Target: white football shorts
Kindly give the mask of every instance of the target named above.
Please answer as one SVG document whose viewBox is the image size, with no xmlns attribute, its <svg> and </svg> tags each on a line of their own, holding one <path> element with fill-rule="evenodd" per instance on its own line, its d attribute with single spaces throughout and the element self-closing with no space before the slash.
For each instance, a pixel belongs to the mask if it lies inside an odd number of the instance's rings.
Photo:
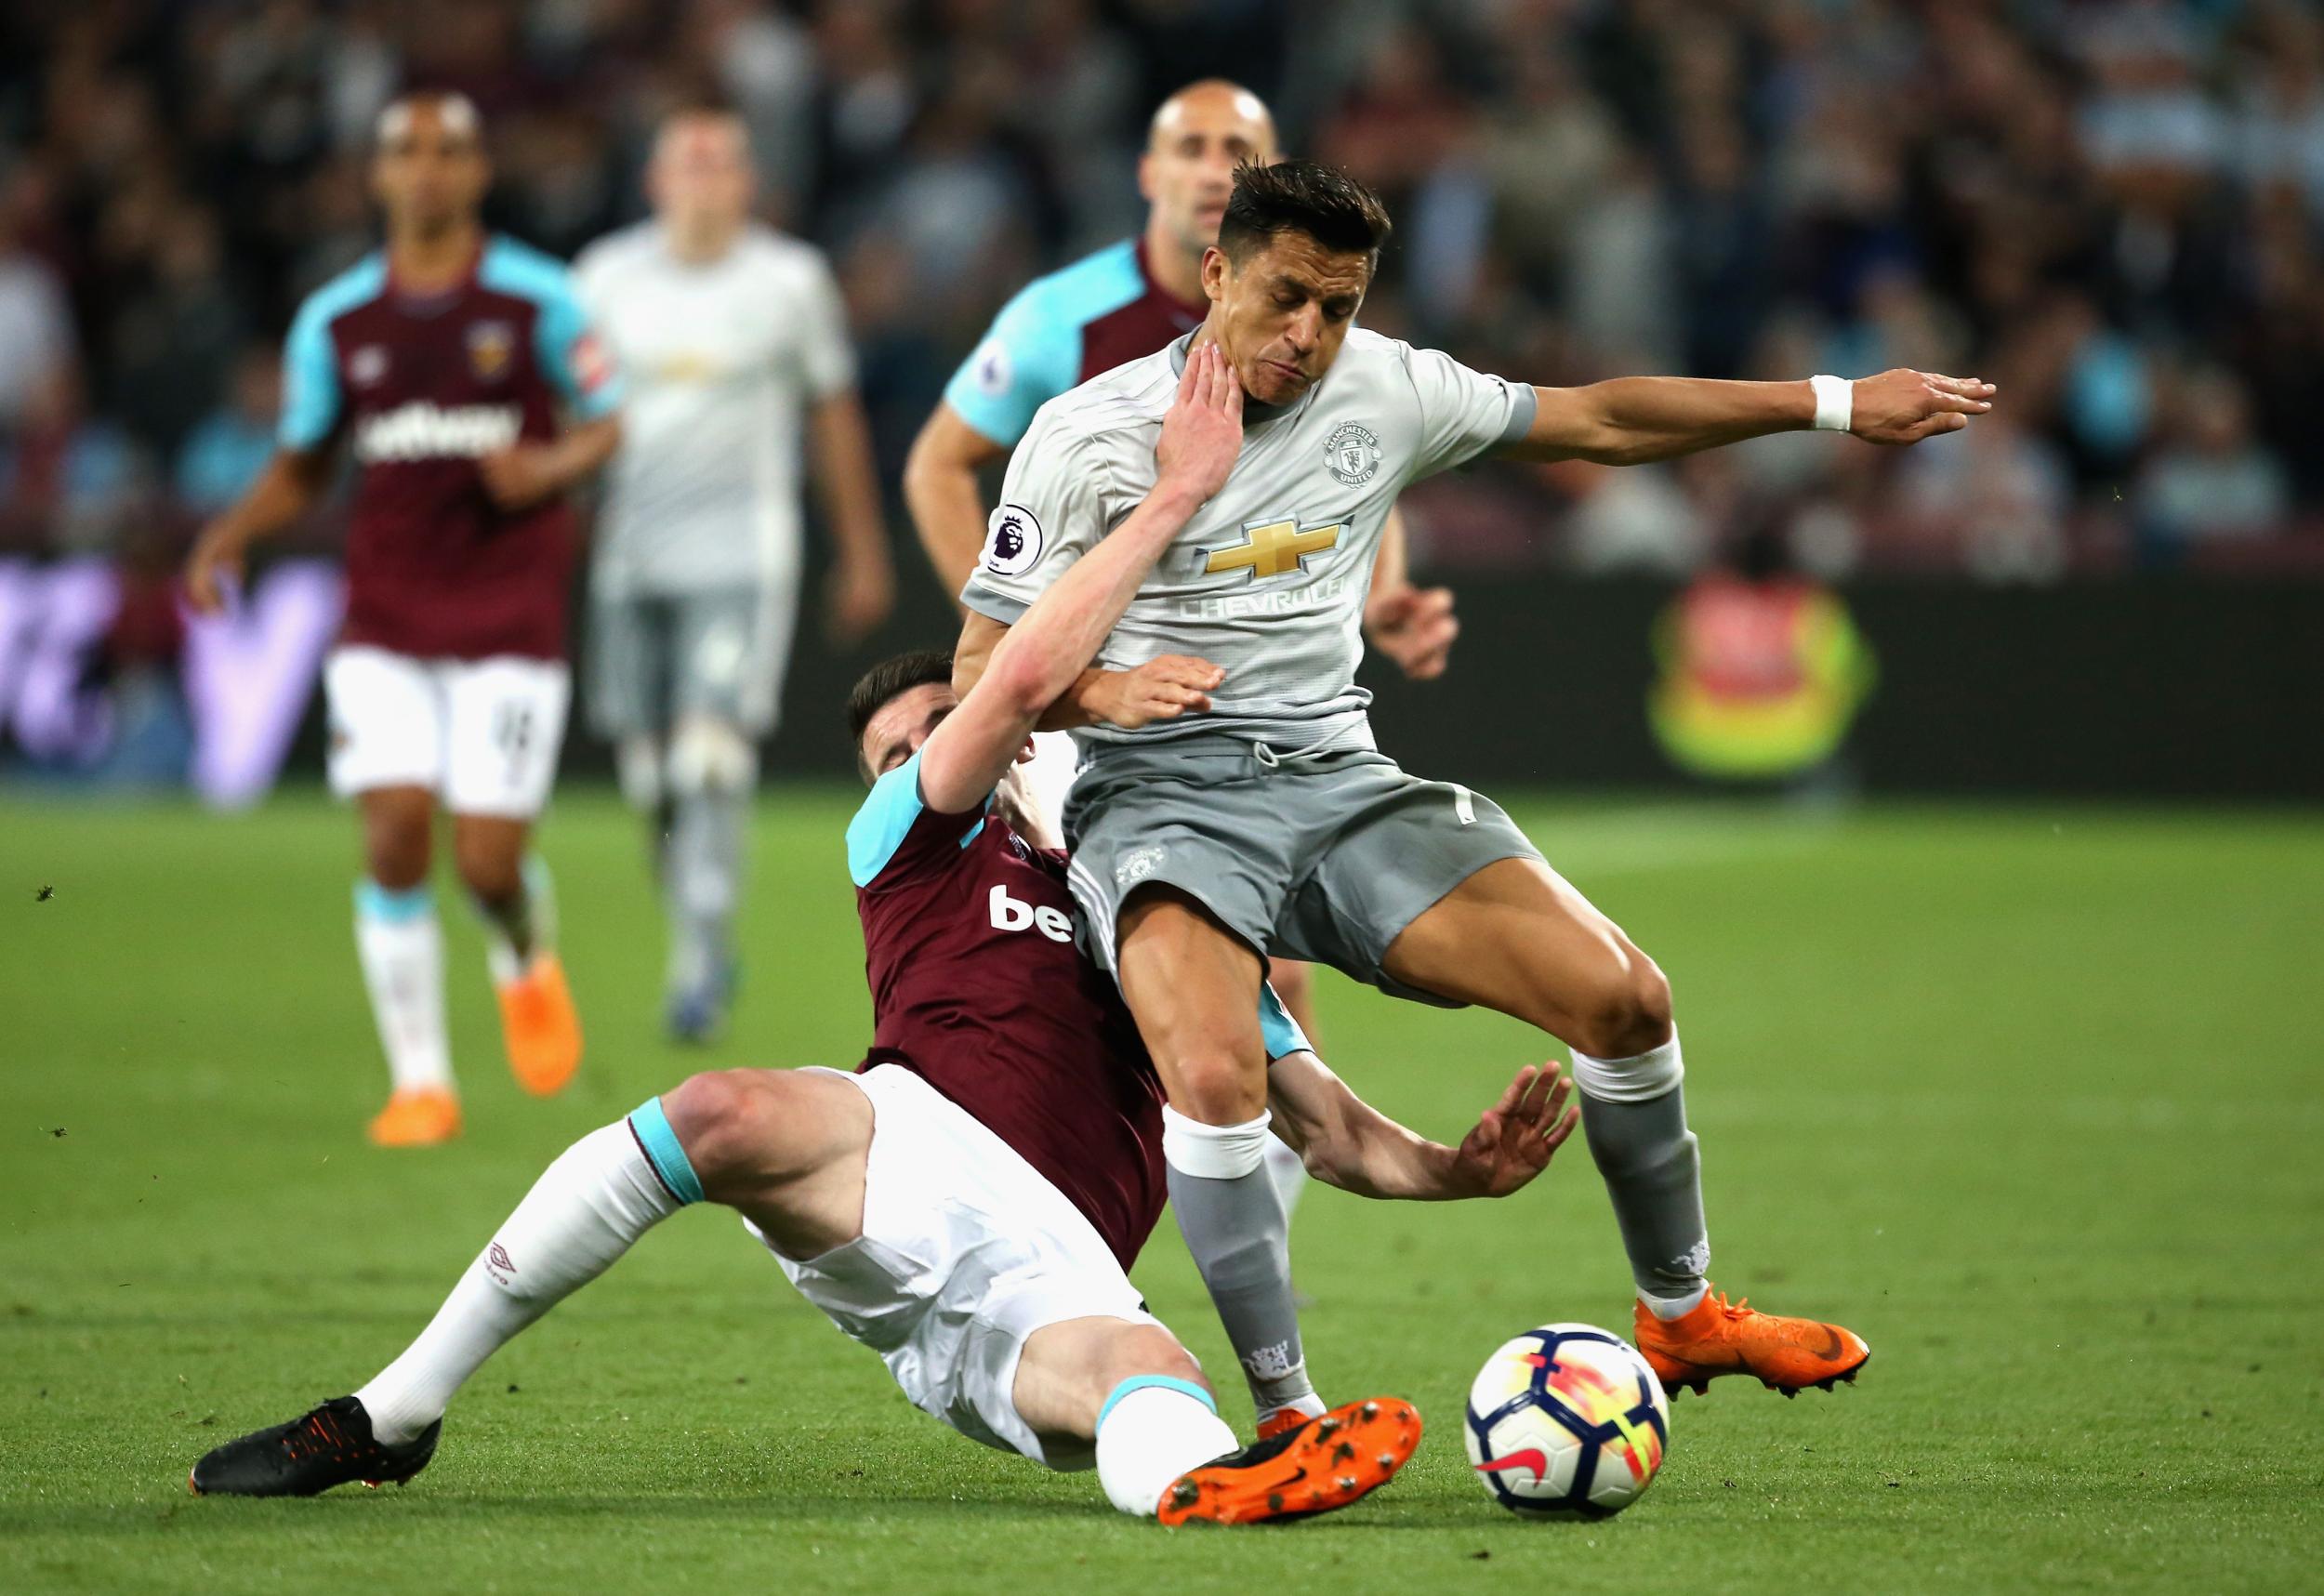
<svg viewBox="0 0 2324 1596">
<path fill-rule="evenodd" d="M 1013 1407 L 1013 1384 L 1024 1342 L 1045 1326 L 1078 1318 L 1105 1317 L 1156 1324 L 1103 1240 L 1068 1199 L 990 1129 L 904 1066 L 885 1063 L 861 1075 L 841 1075 L 866 1093 L 875 1110 L 861 1237 L 803 1263 L 772 1254 L 791 1282 L 846 1335 L 878 1352 L 913 1405 L 974 1441 L 1067 1471 L 1094 1466 L 1093 1444 L 1034 1432 Z"/>
<path fill-rule="evenodd" d="M 556 772 L 571 691 L 569 667 L 561 662 L 502 655 L 475 661 L 416 658 L 365 644 L 334 649 L 324 672 L 329 725 L 328 772 L 331 787 L 342 798 L 378 787 L 407 785 L 429 788 L 451 813 L 523 819 L 535 817 L 546 803 Z"/>
</svg>

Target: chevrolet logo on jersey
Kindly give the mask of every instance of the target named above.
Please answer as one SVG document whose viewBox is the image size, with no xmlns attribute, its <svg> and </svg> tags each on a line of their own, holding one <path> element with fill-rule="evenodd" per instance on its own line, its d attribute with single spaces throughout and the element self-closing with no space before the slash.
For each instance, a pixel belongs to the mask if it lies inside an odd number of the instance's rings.
<svg viewBox="0 0 2324 1596">
<path fill-rule="evenodd" d="M 1212 574 L 1248 568 L 1255 580 L 1304 571 L 1305 557 L 1335 547 L 1343 528 L 1338 523 L 1314 528 L 1301 528 L 1291 520 L 1245 525 L 1248 541 L 1236 547 L 1208 552 L 1204 570 Z"/>
</svg>

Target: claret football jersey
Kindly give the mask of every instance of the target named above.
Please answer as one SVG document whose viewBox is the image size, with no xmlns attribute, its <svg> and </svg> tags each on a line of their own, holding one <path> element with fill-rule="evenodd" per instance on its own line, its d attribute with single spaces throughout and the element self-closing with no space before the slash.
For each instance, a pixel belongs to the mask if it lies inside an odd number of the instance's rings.
<svg viewBox="0 0 2324 1596">
<path fill-rule="evenodd" d="M 986 807 L 950 815 L 927 808 L 919 789 L 919 755 L 880 777 L 847 831 L 849 861 L 858 897 L 875 1016 L 874 1039 L 862 1068 L 891 1062 L 911 1069 L 1008 1143 L 1086 1216 L 1127 1270 L 1157 1220 L 1166 1199 L 1160 1085 L 1130 1016 L 1110 979 L 1077 951 L 1064 853 L 1034 849 Z M 1269 992 L 1262 996 L 1262 1030 L 1271 1058 L 1307 1049 L 1307 1041 Z"/>
<path fill-rule="evenodd" d="M 609 415 L 619 402 L 619 383 L 557 260 L 497 236 L 485 244 L 470 274 L 451 288 L 420 296 L 399 289 L 381 252 L 328 283 L 304 302 L 284 345 L 285 398 L 277 438 L 284 449 L 308 453 L 346 438 L 357 468 L 347 541 L 348 612 L 342 639 L 419 657 L 481 658 L 501 653 L 551 659 L 564 654 L 568 590 L 576 552 L 574 511 L 561 496 L 515 511 L 499 510 L 486 495 L 476 461 L 517 443 L 554 439 L 561 408 L 583 421 Z"/>
<path fill-rule="evenodd" d="M 987 334 L 950 379 L 944 395 L 945 402 L 975 430 L 1003 447 L 1017 443 L 1040 405 L 1073 387 L 1131 360 L 1150 354 L 1201 324 L 1208 306 L 1179 300 L 1154 279 L 1142 237 L 1119 242 L 1027 284 L 1003 307 Z"/>
</svg>

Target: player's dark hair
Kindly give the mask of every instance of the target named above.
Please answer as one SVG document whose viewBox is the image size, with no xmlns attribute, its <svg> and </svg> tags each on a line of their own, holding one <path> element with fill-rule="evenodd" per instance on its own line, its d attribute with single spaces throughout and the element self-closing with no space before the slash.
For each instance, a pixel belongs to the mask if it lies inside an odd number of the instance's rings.
<svg viewBox="0 0 2324 1596">
<path fill-rule="evenodd" d="M 1309 160 L 1287 160 L 1266 165 L 1239 164 L 1219 233 L 1218 246 L 1237 266 L 1286 231 L 1298 231 L 1333 252 L 1364 253 L 1373 266 L 1393 226 L 1382 201 L 1367 186 L 1340 169 Z"/>
<path fill-rule="evenodd" d="M 859 770 L 863 768 L 862 737 L 870 720 L 888 702 L 915 688 L 931 683 L 950 684 L 953 673 L 953 653 L 948 650 L 923 648 L 891 656 L 875 665 L 859 679 L 849 694 L 846 710 L 852 748 L 855 751 Z"/>
</svg>

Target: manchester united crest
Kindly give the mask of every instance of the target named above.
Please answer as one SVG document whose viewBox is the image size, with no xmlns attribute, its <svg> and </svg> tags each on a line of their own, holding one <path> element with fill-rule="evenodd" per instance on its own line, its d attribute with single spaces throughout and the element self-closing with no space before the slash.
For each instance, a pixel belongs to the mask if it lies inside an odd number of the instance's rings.
<svg viewBox="0 0 2324 1596">
<path fill-rule="evenodd" d="M 1369 481 L 1376 473 L 1381 461 L 1381 450 L 1378 436 L 1361 424 L 1351 421 L 1340 425 L 1328 435 L 1325 447 L 1327 468 L 1336 481 L 1348 487 L 1360 486 Z"/>
<path fill-rule="evenodd" d="M 467 348 L 473 375 L 480 380 L 494 381 L 506 375 L 511 364 L 515 349 L 515 332 L 508 323 L 498 321 L 481 321 L 469 325 L 466 334 Z"/>
</svg>

